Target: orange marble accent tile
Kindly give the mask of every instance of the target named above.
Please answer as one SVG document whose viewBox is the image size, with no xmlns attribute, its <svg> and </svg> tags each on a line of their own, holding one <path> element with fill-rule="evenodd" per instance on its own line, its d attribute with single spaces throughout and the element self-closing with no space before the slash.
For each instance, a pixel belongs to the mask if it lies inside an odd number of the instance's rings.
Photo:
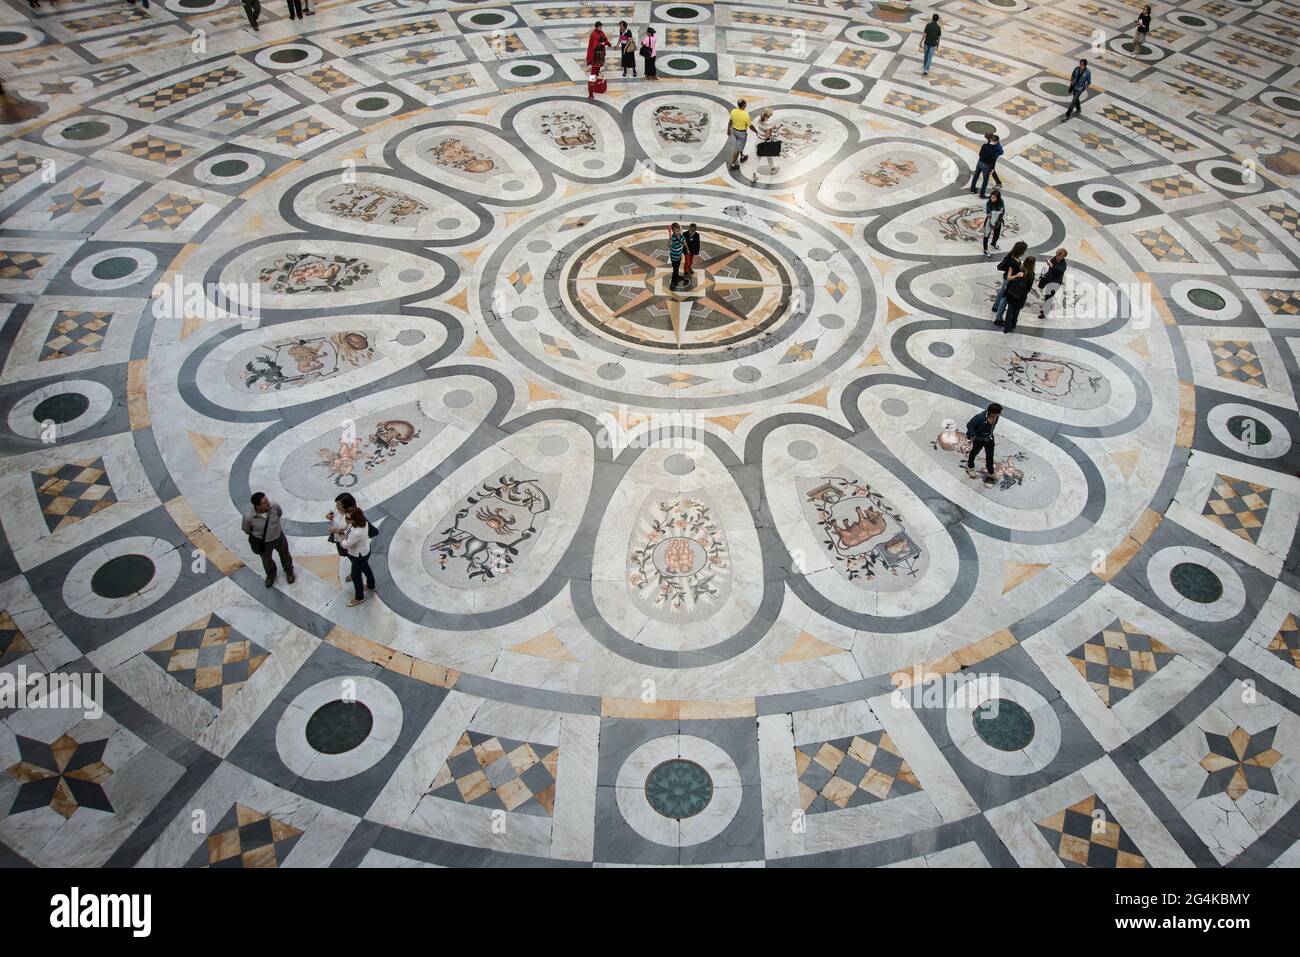
<svg viewBox="0 0 1300 957">
<path fill-rule="evenodd" d="M 214 565 L 227 577 L 246 564 L 226 547 L 208 527 L 202 523 L 187 500 L 179 496 L 163 504 L 165 508 L 190 541 L 205 554 L 207 561 Z"/>
<path fill-rule="evenodd" d="M 694 719 L 712 719 L 746 717 L 755 717 L 757 713 L 755 698 L 743 698 L 741 699 L 692 700 L 679 702 L 679 718 L 683 720 Z"/>
<path fill-rule="evenodd" d="M 128 362 L 127 400 L 130 423 L 133 431 L 151 428 L 151 422 L 147 394 L 147 359 L 135 359 Z"/>
<path fill-rule="evenodd" d="M 1179 382 L 1179 422 L 1175 440 L 1176 446 L 1184 448 L 1191 448 L 1194 436 L 1196 423 L 1195 410 L 1195 388 L 1191 382 Z"/>
</svg>

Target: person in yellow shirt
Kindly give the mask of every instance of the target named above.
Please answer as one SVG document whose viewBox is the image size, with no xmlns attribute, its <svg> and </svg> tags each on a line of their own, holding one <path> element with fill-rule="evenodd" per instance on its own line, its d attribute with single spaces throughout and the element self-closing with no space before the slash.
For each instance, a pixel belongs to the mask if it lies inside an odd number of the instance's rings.
<svg viewBox="0 0 1300 957">
<path fill-rule="evenodd" d="M 728 131 L 732 135 L 734 148 L 729 164 L 729 169 L 736 170 L 739 166 L 746 144 L 748 132 L 752 122 L 750 116 L 746 110 L 746 101 L 742 99 L 737 101 L 736 108 L 730 111 Z"/>
</svg>

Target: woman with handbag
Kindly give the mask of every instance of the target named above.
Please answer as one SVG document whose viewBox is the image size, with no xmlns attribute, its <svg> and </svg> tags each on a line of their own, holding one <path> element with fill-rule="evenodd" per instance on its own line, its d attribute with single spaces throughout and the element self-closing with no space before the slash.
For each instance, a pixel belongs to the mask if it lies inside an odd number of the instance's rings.
<svg viewBox="0 0 1300 957">
<path fill-rule="evenodd" d="M 637 48 L 634 35 L 626 21 L 620 21 L 618 38 L 622 75 L 626 79 L 630 68 L 633 79 L 637 76 L 636 65 Z"/>
<path fill-rule="evenodd" d="M 350 608 L 365 602 L 363 579 L 366 588 L 372 591 L 376 589 L 375 577 L 369 563 L 370 547 L 369 523 L 361 509 L 353 506 L 346 513 L 346 533 L 341 543 L 348 556 L 351 567 L 351 579 L 354 589 L 354 598 L 346 603 Z"/>
<path fill-rule="evenodd" d="M 646 32 L 641 42 L 640 53 L 644 61 L 644 73 L 647 78 L 657 80 L 656 62 L 657 52 L 657 41 L 656 32 L 653 27 L 647 27 Z"/>
<path fill-rule="evenodd" d="M 758 156 L 767 158 L 767 168 L 763 171 L 769 175 L 777 174 L 776 157 L 780 155 L 781 141 L 775 137 L 780 128 L 773 121 L 773 112 L 771 108 L 765 108 L 761 113 L 756 124 L 756 128 L 759 138 L 757 149 Z"/>
</svg>

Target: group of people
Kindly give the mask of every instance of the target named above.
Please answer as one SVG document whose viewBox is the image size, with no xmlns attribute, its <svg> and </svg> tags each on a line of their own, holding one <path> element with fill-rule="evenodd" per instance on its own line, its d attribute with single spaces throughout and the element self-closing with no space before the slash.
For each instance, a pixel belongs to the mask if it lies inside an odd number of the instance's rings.
<svg viewBox="0 0 1300 957">
<path fill-rule="evenodd" d="M 371 539 L 379 534 L 378 529 L 371 523 L 350 493 L 342 493 L 334 499 L 335 508 L 326 513 L 329 530 L 328 540 L 334 544 L 339 555 L 348 559 L 351 571 L 345 580 L 353 585 L 354 597 L 346 603 L 352 608 L 365 602 L 365 590 L 376 590 L 376 580 L 369 562 Z M 277 555 L 291 585 L 296 579 L 287 536 L 283 530 L 282 508 L 261 491 L 251 496 L 252 511 L 244 514 L 241 527 L 248 540 L 250 550 L 261 558 L 267 588 L 274 585 L 278 572 L 275 559 Z"/>
<path fill-rule="evenodd" d="M 629 69 L 633 78 L 637 76 L 637 57 L 639 53 L 643 61 L 643 71 L 646 78 L 656 80 L 657 36 L 654 27 L 647 27 L 638 45 L 635 35 L 626 21 L 619 21 L 617 44 L 623 78 L 627 77 Z M 600 21 L 596 23 L 588 39 L 585 61 L 588 68 L 588 99 L 594 99 L 595 93 L 604 91 L 605 85 L 603 74 L 607 59 L 607 50 L 613 46 Z"/>
<path fill-rule="evenodd" d="M 994 314 L 994 324 L 1002 326 L 1005 333 L 1013 332 L 1035 281 L 1043 297 L 1038 319 L 1045 319 L 1051 300 L 1062 286 L 1067 266 L 1067 249 L 1058 248 L 1041 274 L 1037 275 L 1037 262 L 1034 256 L 1026 256 L 1029 246 L 1023 241 L 1017 241 L 997 267 L 1002 279 L 991 310 Z"/>
</svg>

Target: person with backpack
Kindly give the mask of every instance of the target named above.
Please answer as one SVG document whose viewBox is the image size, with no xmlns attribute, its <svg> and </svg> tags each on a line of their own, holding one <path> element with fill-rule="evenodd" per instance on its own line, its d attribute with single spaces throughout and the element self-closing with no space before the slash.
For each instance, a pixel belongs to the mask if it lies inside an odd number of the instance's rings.
<svg viewBox="0 0 1300 957">
<path fill-rule="evenodd" d="M 970 419 L 966 425 L 966 436 L 971 442 L 971 449 L 965 465 L 967 470 L 973 470 L 975 459 L 980 451 L 984 452 L 986 469 L 985 476 L 991 479 L 994 475 L 994 450 L 995 446 L 994 431 L 1002 412 L 1002 406 L 997 403 L 991 403 L 984 412 L 978 413 Z"/>
<path fill-rule="evenodd" d="M 250 549 L 261 558 L 265 576 L 265 586 L 270 587 L 274 584 L 277 574 L 277 567 L 273 557 L 278 554 L 289 584 L 295 583 L 293 563 L 287 539 L 282 527 L 282 511 L 280 506 L 274 503 L 262 492 L 255 492 L 251 497 L 252 511 L 242 516 L 241 529 L 248 537 Z"/>
<path fill-rule="evenodd" d="M 1016 241 L 1011 250 L 1002 260 L 997 267 L 1002 276 L 1002 280 L 991 310 L 995 313 L 994 325 L 1004 325 L 1004 314 L 1007 307 L 1007 299 L 1006 295 L 1010 275 L 1020 271 L 1022 258 L 1027 250 L 1027 243 L 1023 241 Z"/>
<path fill-rule="evenodd" d="M 1038 282 L 1038 287 L 1043 294 L 1043 298 L 1038 319 L 1046 319 L 1045 313 L 1049 306 L 1051 300 L 1062 285 L 1067 266 L 1067 251 L 1063 248 L 1057 250 Z"/>
<path fill-rule="evenodd" d="M 347 554 L 351 567 L 350 577 L 354 590 L 354 598 L 346 602 L 350 608 L 365 602 L 364 586 L 371 591 L 376 590 L 376 582 L 374 574 L 369 563 L 371 544 L 370 524 L 361 509 L 354 506 L 346 512 L 346 532 L 341 544 Z"/>
<path fill-rule="evenodd" d="M 1081 113 L 1081 97 L 1091 84 L 1091 77 L 1087 59 L 1081 59 L 1072 72 L 1069 83 L 1069 91 L 1072 97 L 1071 103 L 1067 108 L 1063 121 L 1069 119 L 1073 113 Z"/>
<path fill-rule="evenodd" d="M 997 160 L 1003 153 L 999 138 L 996 135 L 986 140 L 985 144 L 980 148 L 976 167 L 972 179 L 970 191 L 973 195 L 976 191 L 976 184 L 982 172 L 984 178 L 978 189 L 980 198 L 986 198 L 986 194 L 989 178 L 993 171 Z"/>
</svg>

